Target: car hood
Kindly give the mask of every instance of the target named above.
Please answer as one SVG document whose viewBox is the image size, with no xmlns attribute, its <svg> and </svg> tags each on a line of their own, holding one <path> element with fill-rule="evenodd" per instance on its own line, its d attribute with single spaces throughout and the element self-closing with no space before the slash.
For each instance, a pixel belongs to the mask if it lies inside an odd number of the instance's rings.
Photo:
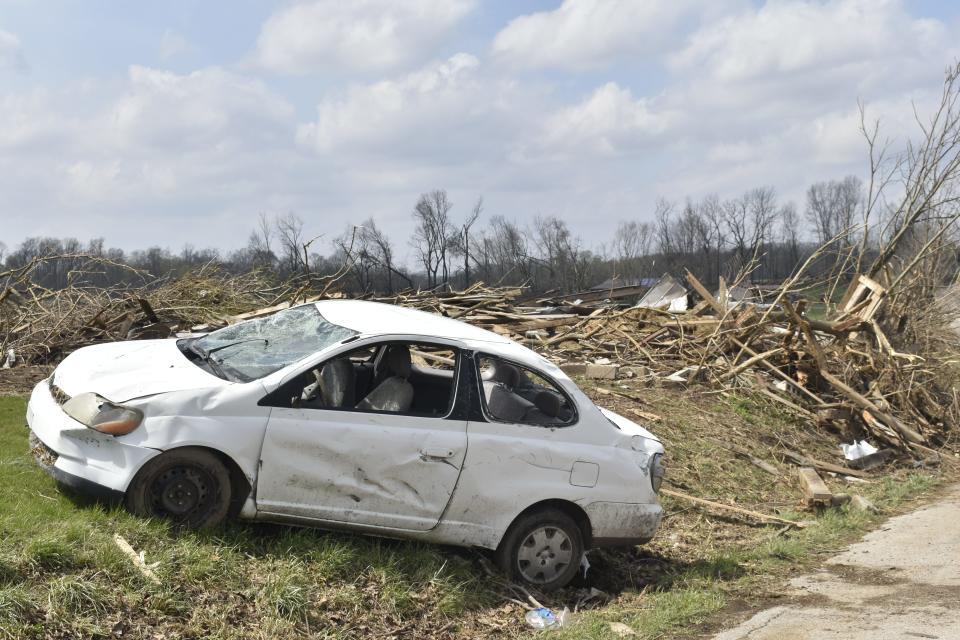
<svg viewBox="0 0 960 640">
<path fill-rule="evenodd" d="M 615 424 L 621 431 L 628 435 L 635 436 L 639 436 L 658 442 L 661 441 L 649 431 L 632 421 L 614 412 L 604 408 L 598 407 L 605 417 Z"/>
<path fill-rule="evenodd" d="M 54 371 L 54 382 L 62 391 L 71 396 L 87 392 L 94 392 L 113 402 L 122 402 L 139 397 L 194 388 L 208 388 L 230 384 L 198 367 L 186 358 L 177 347 L 175 339 L 107 343 L 82 348 L 69 355 Z"/>
</svg>

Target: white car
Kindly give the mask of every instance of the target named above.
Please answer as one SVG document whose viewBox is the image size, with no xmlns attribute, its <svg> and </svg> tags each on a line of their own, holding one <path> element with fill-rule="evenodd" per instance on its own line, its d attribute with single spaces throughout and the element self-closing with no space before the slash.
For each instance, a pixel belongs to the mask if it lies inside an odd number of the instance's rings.
<svg viewBox="0 0 960 640">
<path fill-rule="evenodd" d="M 229 517 L 306 525 L 495 550 L 498 564 L 512 576 L 549 590 L 567 584 L 578 571 L 584 551 L 592 546 L 645 543 L 653 537 L 663 514 L 656 495 L 663 475 L 663 445 L 644 428 L 612 412 L 596 407 L 559 368 L 531 350 L 492 332 L 424 312 L 370 302 L 339 300 L 305 304 L 192 338 L 109 343 L 83 348 L 69 355 L 33 392 L 26 412 L 36 459 L 61 483 L 80 491 L 122 499 L 135 513 L 166 518 L 188 527 L 213 526 Z"/>
</svg>

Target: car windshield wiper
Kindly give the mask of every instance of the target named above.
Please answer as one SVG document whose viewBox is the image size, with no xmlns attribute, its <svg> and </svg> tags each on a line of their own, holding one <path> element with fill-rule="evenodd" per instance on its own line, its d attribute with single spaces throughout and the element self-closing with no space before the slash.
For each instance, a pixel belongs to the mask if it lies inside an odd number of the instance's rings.
<svg viewBox="0 0 960 640">
<path fill-rule="evenodd" d="M 269 345 L 269 340 L 265 338 L 249 338 L 245 339 L 239 340 L 204 351 L 205 357 L 208 357 L 212 354 L 225 349 L 244 343 L 258 341 L 262 341 L 265 347 Z"/>
<path fill-rule="evenodd" d="M 189 349 L 194 353 L 200 357 L 202 361 L 206 363 L 214 374 L 223 379 L 229 380 L 229 378 L 219 364 L 211 357 L 209 352 L 197 345 L 196 340 L 189 345 Z"/>
</svg>

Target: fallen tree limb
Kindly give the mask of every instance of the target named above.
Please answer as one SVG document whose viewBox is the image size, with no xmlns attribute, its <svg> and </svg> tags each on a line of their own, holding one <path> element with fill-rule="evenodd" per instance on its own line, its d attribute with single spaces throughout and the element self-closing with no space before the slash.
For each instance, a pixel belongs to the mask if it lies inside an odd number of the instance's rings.
<svg viewBox="0 0 960 640">
<path fill-rule="evenodd" d="M 783 449 L 783 454 L 802 467 L 809 466 L 824 471 L 865 479 L 871 478 L 870 474 L 863 471 L 850 468 L 814 459 L 802 454 L 787 449 Z"/>
<path fill-rule="evenodd" d="M 155 584 L 160 585 L 160 580 L 149 566 L 147 566 L 141 555 L 137 553 L 127 541 L 119 534 L 115 534 L 113 539 L 118 548 L 122 551 L 140 572 L 147 579 Z"/>
<path fill-rule="evenodd" d="M 805 524 L 766 514 L 731 505 L 711 501 L 693 496 L 677 491 L 665 488 L 661 488 L 660 493 L 666 495 L 676 498 L 689 501 L 699 505 L 715 509 L 725 510 L 755 518 L 767 524 L 778 524 L 785 525 L 797 528 L 805 528 Z"/>
</svg>

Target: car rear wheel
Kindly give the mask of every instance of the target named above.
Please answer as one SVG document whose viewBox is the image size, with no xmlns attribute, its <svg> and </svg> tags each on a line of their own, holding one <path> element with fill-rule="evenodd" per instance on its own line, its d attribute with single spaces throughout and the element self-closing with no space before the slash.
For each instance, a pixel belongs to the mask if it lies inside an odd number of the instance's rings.
<svg viewBox="0 0 960 640">
<path fill-rule="evenodd" d="M 217 526 L 225 520 L 229 512 L 231 497 L 231 484 L 229 472 L 224 465 L 214 454 L 198 449 L 183 449 L 166 452 L 151 460 L 136 476 L 128 489 L 126 496 L 127 507 L 135 514 L 166 519 L 186 528 L 197 529 Z"/>
<path fill-rule="evenodd" d="M 557 509 L 547 508 L 519 517 L 510 528 L 496 551 L 496 560 L 499 567 L 509 576 L 535 586 L 546 592 L 564 587 L 576 576 L 584 550 L 582 533 L 576 522 L 567 514 Z"/>
</svg>

